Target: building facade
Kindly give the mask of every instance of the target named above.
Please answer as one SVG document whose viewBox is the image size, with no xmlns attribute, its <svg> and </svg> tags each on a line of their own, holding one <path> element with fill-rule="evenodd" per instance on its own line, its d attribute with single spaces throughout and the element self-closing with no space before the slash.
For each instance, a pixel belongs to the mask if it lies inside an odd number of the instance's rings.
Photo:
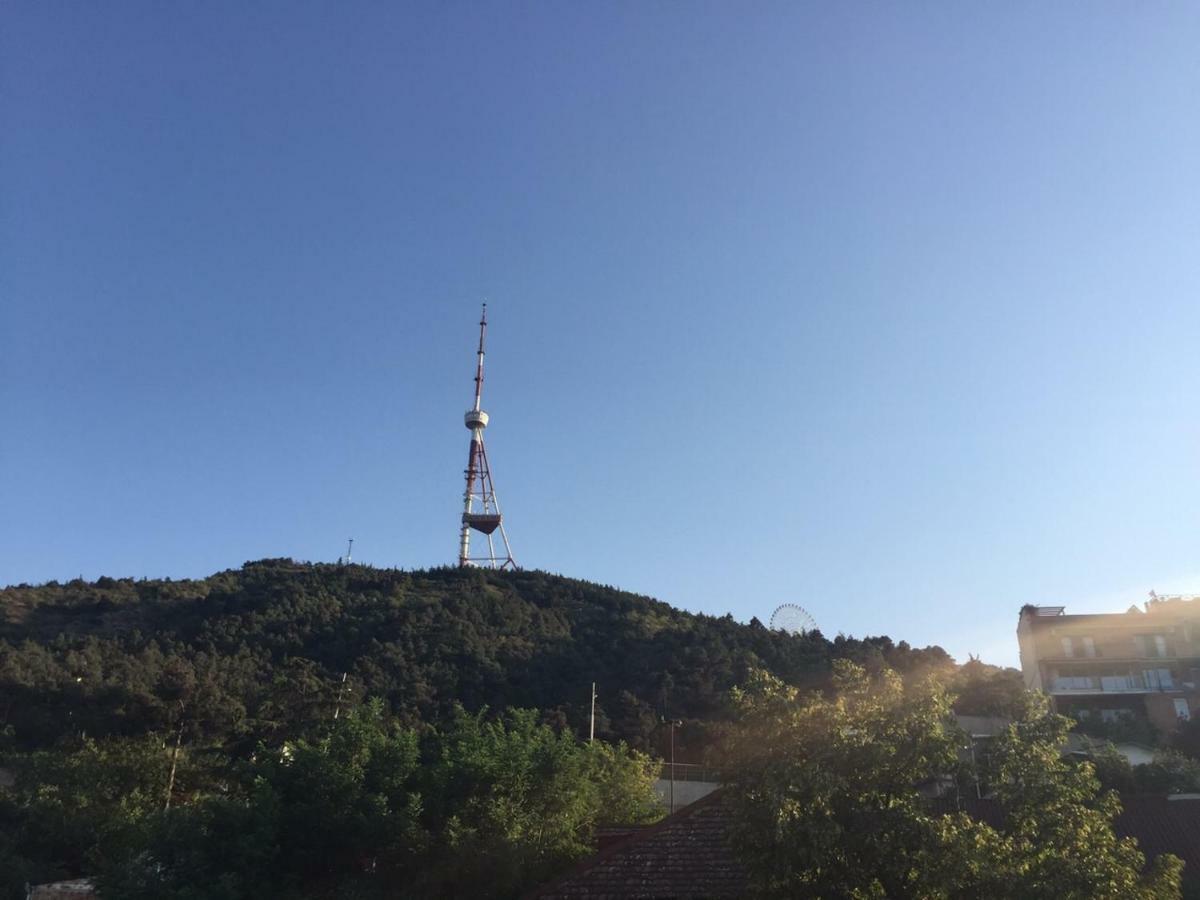
<svg viewBox="0 0 1200 900">
<path fill-rule="evenodd" d="M 1142 609 L 1133 606 L 1126 613 L 1067 615 L 1064 607 L 1026 606 L 1021 610 L 1018 627 L 1021 666 L 1026 686 L 1050 694 L 1057 712 L 1083 719 L 1095 718 L 1109 722 L 1148 722 L 1165 735 L 1200 710 L 1200 599 L 1152 596 Z"/>
</svg>

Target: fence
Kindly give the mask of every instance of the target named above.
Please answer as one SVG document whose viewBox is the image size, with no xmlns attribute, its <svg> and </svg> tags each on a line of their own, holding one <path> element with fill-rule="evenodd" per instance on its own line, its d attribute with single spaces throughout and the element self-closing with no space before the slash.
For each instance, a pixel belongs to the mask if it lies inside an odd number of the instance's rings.
<svg viewBox="0 0 1200 900">
<path fill-rule="evenodd" d="M 674 771 L 673 780 L 677 782 L 684 782 L 688 781 L 714 783 L 721 783 L 720 771 L 714 768 L 695 764 L 674 763 L 664 763 L 659 777 L 664 780 L 672 780 L 672 768 Z"/>
</svg>

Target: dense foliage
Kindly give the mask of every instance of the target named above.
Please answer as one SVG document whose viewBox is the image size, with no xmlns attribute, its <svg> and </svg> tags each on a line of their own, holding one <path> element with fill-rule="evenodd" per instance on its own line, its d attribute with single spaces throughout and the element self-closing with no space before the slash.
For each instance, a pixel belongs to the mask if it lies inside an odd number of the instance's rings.
<svg viewBox="0 0 1200 900">
<path fill-rule="evenodd" d="M 679 761 L 703 762 L 735 714 L 729 691 L 752 672 L 767 671 L 786 685 L 828 690 L 836 660 L 849 659 L 873 673 L 898 671 L 913 682 L 934 671 L 958 693 L 961 711 L 1002 715 L 1024 694 L 1017 674 L 972 661 L 958 668 L 940 648 L 915 649 L 888 639 L 790 635 L 734 620 L 686 613 L 646 597 L 543 573 L 444 569 L 416 572 L 265 560 L 196 581 L 102 579 L 0 589 L 0 770 L 17 774 L 17 785 L 0 792 L 0 896 L 19 896 L 22 882 L 98 873 L 108 897 L 185 898 L 372 896 L 384 885 L 405 884 L 420 896 L 515 896 L 584 853 L 595 821 L 644 821 L 654 755 L 665 751 L 663 719 L 682 720 L 675 745 Z M 599 684 L 595 744 L 585 745 L 591 682 Z"/>
<path fill-rule="evenodd" d="M 586 734 L 591 682 L 598 683 L 597 736 L 660 752 L 664 715 L 686 721 L 676 740 L 680 760 L 696 761 L 712 741 L 706 724 L 729 717 L 727 691 L 753 668 L 765 668 L 793 685 L 826 685 L 832 660 L 846 656 L 877 670 L 885 664 L 904 672 L 951 663 L 940 647 L 918 650 L 886 638 L 793 636 L 725 618 L 691 614 L 639 595 L 544 573 L 445 569 L 416 572 L 267 560 L 195 581 L 102 579 L 0 589 L 0 721 L 21 749 L 48 747 L 64 737 L 174 733 L 181 724 L 187 744 L 215 745 L 241 756 L 258 744 L 310 736 L 337 709 L 366 696 L 383 698 L 390 711 L 408 723 L 441 721 L 458 703 L 470 710 L 515 706 L 542 710 L 548 720 Z"/>
<path fill-rule="evenodd" d="M 904 680 L 887 671 L 872 680 L 860 666 L 839 662 L 835 695 L 805 694 L 762 672 L 737 694 L 742 720 L 730 744 L 729 797 L 736 811 L 738 845 L 750 864 L 758 893 L 765 897 L 817 896 L 831 900 L 986 897 L 1001 900 L 1107 900 L 1179 898 L 1182 864 L 1175 857 L 1159 856 L 1149 868 L 1133 840 L 1117 838 L 1111 825 L 1120 805 L 1115 793 L 1102 793 L 1092 764 L 1065 760 L 1061 752 L 1071 720 L 1050 713 L 1043 698 L 1031 694 L 1006 733 L 995 741 L 978 773 L 995 797 L 1003 821 L 992 825 L 958 812 L 945 812 L 918 791 L 960 768 L 962 739 L 948 715 L 952 700 L 941 677 Z"/>
<path fill-rule="evenodd" d="M 1174 749 L 1158 749 L 1152 762 L 1134 765 L 1110 743 L 1101 745 L 1091 751 L 1090 758 L 1103 787 L 1125 794 L 1163 794 L 1200 793 L 1200 762 Z"/>
<path fill-rule="evenodd" d="M 579 742 L 573 736 L 538 723 L 533 711 L 514 710 L 499 718 L 456 710 L 440 728 L 408 729 L 388 723 L 381 703 L 371 702 L 338 719 L 320 740 L 289 743 L 226 769 L 218 780 L 197 771 L 206 761 L 187 759 L 182 780 L 198 788 L 189 804 L 163 809 L 169 751 L 151 741 L 120 739 L 86 743 L 73 753 L 37 754 L 2 809 L 8 827 L 0 831 L 0 861 L 7 862 L 7 894 L 17 898 L 24 878 L 48 877 L 47 861 L 64 871 L 85 869 L 97 875 L 103 896 L 133 900 L 233 900 L 248 897 L 311 898 L 395 896 L 399 884 L 413 896 L 515 897 L 587 852 L 596 822 L 645 822 L 660 815 L 652 788 L 658 762 L 620 746 Z"/>
</svg>

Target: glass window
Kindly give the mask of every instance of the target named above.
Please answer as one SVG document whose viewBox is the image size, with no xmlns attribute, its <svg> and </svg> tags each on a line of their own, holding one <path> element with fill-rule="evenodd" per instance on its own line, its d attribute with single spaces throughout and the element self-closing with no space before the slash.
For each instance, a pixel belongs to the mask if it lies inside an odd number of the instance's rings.
<svg viewBox="0 0 1200 900">
<path fill-rule="evenodd" d="M 1091 676 L 1069 675 L 1058 674 L 1054 680 L 1055 690 L 1064 691 L 1081 690 L 1094 690 L 1096 686 L 1095 679 Z"/>
<path fill-rule="evenodd" d="M 1082 641 L 1085 657 L 1094 657 L 1097 655 L 1093 638 L 1089 637 L 1083 637 Z"/>
<path fill-rule="evenodd" d="M 1177 698 L 1174 701 L 1174 705 L 1176 714 L 1179 719 L 1186 721 L 1190 719 L 1190 711 L 1187 699 Z"/>
<path fill-rule="evenodd" d="M 1171 671 L 1168 669 L 1159 668 L 1161 669 L 1148 669 L 1143 671 L 1146 689 L 1169 689 L 1173 687 L 1173 681 Z"/>
<path fill-rule="evenodd" d="M 1161 635 L 1154 635 L 1156 654 L 1159 658 L 1165 658 L 1167 655 L 1167 645 L 1165 636 Z"/>
<path fill-rule="evenodd" d="M 1064 657 L 1074 657 L 1072 639 L 1069 637 L 1065 637 L 1060 640 Z"/>
</svg>

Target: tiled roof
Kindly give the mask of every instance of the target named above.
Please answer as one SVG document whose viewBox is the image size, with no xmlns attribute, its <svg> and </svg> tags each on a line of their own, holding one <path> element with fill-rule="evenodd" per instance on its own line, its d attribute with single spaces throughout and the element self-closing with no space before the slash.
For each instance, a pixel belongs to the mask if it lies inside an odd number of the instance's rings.
<svg viewBox="0 0 1200 900">
<path fill-rule="evenodd" d="M 585 898 L 589 900 L 650 900 L 742 897 L 747 892 L 747 874 L 735 857 L 729 839 L 729 813 L 721 798 L 721 792 L 716 792 L 682 809 L 653 826 L 638 831 L 586 860 L 565 877 L 535 892 L 532 896 L 546 900 Z"/>
<path fill-rule="evenodd" d="M 1163 853 L 1173 853 L 1186 863 L 1184 872 L 1185 882 L 1200 884 L 1200 799 L 1173 799 L 1161 796 L 1130 796 L 1121 798 L 1123 810 L 1116 822 L 1116 831 L 1121 837 L 1131 836 L 1137 839 L 1140 848 L 1149 860 Z"/>
</svg>

